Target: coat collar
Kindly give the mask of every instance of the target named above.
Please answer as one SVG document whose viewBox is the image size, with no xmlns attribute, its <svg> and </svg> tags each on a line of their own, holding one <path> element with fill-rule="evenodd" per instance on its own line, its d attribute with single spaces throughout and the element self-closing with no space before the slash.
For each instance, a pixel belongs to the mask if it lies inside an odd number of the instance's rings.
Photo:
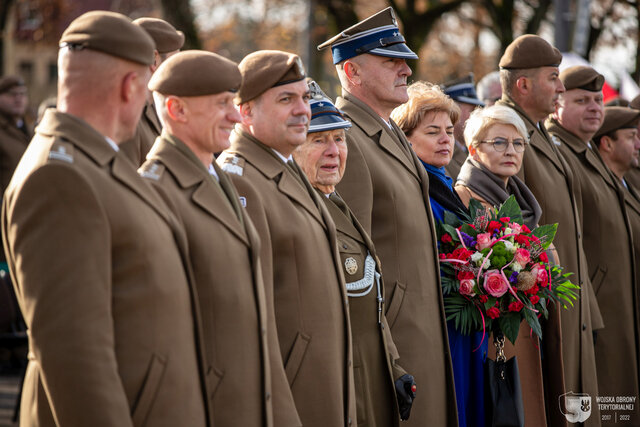
<svg viewBox="0 0 640 427">
<path fill-rule="evenodd" d="M 29 143 L 31 133 L 28 135 L 16 126 L 15 122 L 9 117 L 5 115 L 0 113 L 0 128 L 6 132 L 12 135 L 15 139 L 23 141 L 25 145 Z M 26 123 L 23 125 L 26 126 Z"/>
<path fill-rule="evenodd" d="M 143 111 L 143 115 L 158 135 L 162 134 L 162 126 L 159 119 L 153 103 L 151 102 L 147 102 Z"/>
<path fill-rule="evenodd" d="M 228 195 L 223 188 L 222 184 L 218 185 L 203 164 L 199 163 L 194 154 L 192 158 L 188 155 L 193 153 L 177 138 L 164 132 L 157 140 L 147 158 L 162 162 L 175 178 L 179 185 L 184 189 L 194 188 L 191 197 L 192 202 L 220 222 L 240 239 L 247 244 L 249 243 L 240 218 L 241 212 L 236 212 L 230 198 L 236 195 Z M 220 180 L 227 179 L 223 172 L 213 163 Z"/>
<path fill-rule="evenodd" d="M 530 118 L 518 104 L 505 94 L 502 99 L 496 103 L 505 105 L 515 110 L 523 120 L 530 138 L 530 145 L 539 151 L 564 175 L 566 175 L 564 168 L 558 157 L 559 155 L 542 123 L 535 123 Z"/>
<path fill-rule="evenodd" d="M 415 169 L 415 165 L 404 150 L 409 149 L 409 144 L 403 133 L 393 121 L 390 122 L 393 129 L 390 129 L 383 119 L 361 100 L 343 89 L 343 97 L 339 97 L 336 103 L 336 107 L 342 111 L 350 118 L 354 125 L 360 127 L 366 135 L 374 141 L 379 133 L 378 144 L 393 157 L 397 160 L 410 172 L 418 179 L 420 179 Z"/>
<path fill-rule="evenodd" d="M 76 149 L 83 152 L 95 163 L 101 167 L 109 167 L 113 177 L 136 194 L 149 205 L 166 221 L 174 228 L 175 223 L 163 208 L 165 204 L 157 194 L 137 173 L 133 164 L 122 151 L 116 152 L 109 144 L 104 137 L 83 120 L 75 116 L 57 111 L 49 108 L 45 114 L 36 132 L 42 135 L 56 137 L 73 144 Z"/>
<path fill-rule="evenodd" d="M 231 153 L 237 153 L 243 157 L 245 161 L 251 164 L 262 174 L 268 179 L 277 183 L 278 190 L 303 207 L 326 229 L 326 225 L 317 206 L 301 179 L 307 180 L 304 176 L 299 177 L 294 176 L 292 171 L 271 149 L 243 130 L 237 129 L 233 131 L 230 139 L 231 145 L 227 151 Z"/>
</svg>

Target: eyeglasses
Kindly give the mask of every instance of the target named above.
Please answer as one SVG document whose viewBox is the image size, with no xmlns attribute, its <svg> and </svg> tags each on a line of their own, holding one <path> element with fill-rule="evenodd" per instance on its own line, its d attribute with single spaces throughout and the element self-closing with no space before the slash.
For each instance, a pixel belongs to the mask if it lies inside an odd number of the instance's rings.
<svg viewBox="0 0 640 427">
<path fill-rule="evenodd" d="M 511 141 L 505 138 L 497 137 L 492 140 L 481 141 L 481 143 L 487 143 L 492 145 L 495 151 L 500 152 L 505 152 L 509 144 L 512 144 L 514 149 L 518 153 L 523 153 L 527 145 L 524 139 L 520 138 L 516 138 Z"/>
</svg>

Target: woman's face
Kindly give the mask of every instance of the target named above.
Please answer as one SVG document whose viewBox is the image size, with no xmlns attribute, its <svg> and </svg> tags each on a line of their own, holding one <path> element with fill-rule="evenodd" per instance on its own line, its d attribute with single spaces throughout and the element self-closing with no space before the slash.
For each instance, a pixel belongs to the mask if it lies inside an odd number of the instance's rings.
<svg viewBox="0 0 640 427">
<path fill-rule="evenodd" d="M 514 146 L 514 140 L 516 144 L 525 143 L 523 137 L 519 134 L 514 126 L 503 124 L 494 124 L 488 129 L 483 141 L 495 141 L 496 138 L 510 141 L 502 153 L 497 150 L 491 142 L 482 142 L 476 147 L 470 147 L 470 155 L 478 162 L 483 165 L 494 174 L 506 182 L 508 178 L 518 173 L 521 167 L 524 152 L 517 152 Z"/>
<path fill-rule="evenodd" d="M 408 135 L 408 139 L 417 156 L 424 162 L 436 167 L 442 167 L 448 165 L 451 159 L 453 152 L 454 142 L 453 133 L 454 127 L 449 116 L 448 112 L 440 111 L 426 114 L 420 124 Z"/>
</svg>

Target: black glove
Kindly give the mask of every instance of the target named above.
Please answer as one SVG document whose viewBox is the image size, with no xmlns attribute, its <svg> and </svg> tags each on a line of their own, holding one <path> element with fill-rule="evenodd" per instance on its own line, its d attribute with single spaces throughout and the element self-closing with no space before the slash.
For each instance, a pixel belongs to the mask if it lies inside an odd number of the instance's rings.
<svg viewBox="0 0 640 427">
<path fill-rule="evenodd" d="M 408 420 L 409 418 L 413 402 L 415 398 L 417 387 L 413 375 L 405 374 L 395 381 L 395 385 L 399 409 L 401 420 Z"/>
</svg>

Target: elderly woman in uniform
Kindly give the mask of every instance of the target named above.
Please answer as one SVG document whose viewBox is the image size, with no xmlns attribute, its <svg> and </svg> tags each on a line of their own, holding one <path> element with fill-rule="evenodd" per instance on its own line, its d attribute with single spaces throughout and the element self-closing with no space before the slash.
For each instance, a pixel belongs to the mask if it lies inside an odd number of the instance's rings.
<svg viewBox="0 0 640 427">
<path fill-rule="evenodd" d="M 467 121 L 465 129 L 465 140 L 468 145 L 469 156 L 463 165 L 457 179 L 455 189 L 466 206 L 473 197 L 487 207 L 500 205 L 513 194 L 522 211 L 524 222 L 531 230 L 537 227 L 542 211 L 532 192 L 516 175 L 520 170 L 526 149 L 529 143 L 525 124 L 513 109 L 499 105 L 475 110 Z M 503 349 L 507 358 L 517 355 L 524 407 L 525 425 L 546 426 L 548 417 L 544 414 L 557 410 L 557 400 L 549 401 L 545 397 L 543 384 L 564 380 L 549 372 L 556 372 L 562 365 L 559 323 L 559 311 L 551 304 L 549 321 L 542 322 L 543 342 L 539 341 L 525 321 L 521 323 L 517 341 L 514 345 L 507 341 Z M 550 258 L 557 260 L 556 250 L 552 249 L 548 251 Z M 489 351 L 489 357 L 495 358 L 495 348 Z"/>
<path fill-rule="evenodd" d="M 336 225 L 339 250 L 348 293 L 354 356 L 354 369 L 358 426 L 398 426 L 400 419 L 408 419 L 416 389 L 414 379 L 395 363 L 399 356 L 391 338 L 390 329 L 384 315 L 384 292 L 379 261 L 370 238 L 335 190 L 343 175 L 347 158 L 346 130 L 352 126 L 314 82 L 310 82 L 310 87 L 312 98 L 310 103 L 312 115 L 306 142 L 295 151 L 293 156 L 323 200 Z"/>
<path fill-rule="evenodd" d="M 437 86 L 430 83 L 420 81 L 408 86 L 409 101 L 392 111 L 391 117 L 402 129 L 429 176 L 429 195 L 431 208 L 436 221 L 443 221 L 445 211 L 449 211 L 459 216 L 463 213 L 467 213 L 467 208 L 453 189 L 453 181 L 444 170 L 452 158 L 455 141 L 453 135 L 454 127 L 460 116 L 460 110 L 456 103 Z M 452 361 L 459 423 L 460 427 L 484 426 L 484 370 L 483 365 L 489 342 L 480 332 L 470 336 L 464 335 L 457 331 L 452 321 L 447 323 L 450 350 Z"/>
</svg>

